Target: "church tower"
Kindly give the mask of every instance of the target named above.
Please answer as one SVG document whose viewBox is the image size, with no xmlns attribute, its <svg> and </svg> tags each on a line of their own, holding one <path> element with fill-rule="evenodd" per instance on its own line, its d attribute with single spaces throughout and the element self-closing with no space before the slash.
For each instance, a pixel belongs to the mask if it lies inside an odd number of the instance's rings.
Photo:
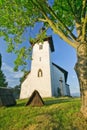
<svg viewBox="0 0 87 130">
<path fill-rule="evenodd" d="M 25 97 L 25 94 L 27 98 L 28 97 L 31 95 L 34 90 L 37 90 L 43 98 L 44 97 L 51 97 L 52 95 L 52 91 L 51 76 L 51 52 L 55 51 L 54 50 L 53 41 L 52 42 L 52 37 L 47 37 L 47 39 L 46 37 L 42 43 L 37 43 L 33 45 L 32 59 L 31 63 L 32 61 L 31 66 L 31 71 L 27 77 L 27 78 L 23 83 L 21 87 L 21 91 L 20 98 L 21 98 Z"/>
<path fill-rule="evenodd" d="M 50 55 L 54 50 L 52 39 L 53 38 L 49 37 L 45 39 L 44 39 L 43 43 L 35 44 L 33 47 L 32 61 L 31 68 L 32 82 L 31 89 L 35 89 L 38 90 L 42 97 L 47 96 L 45 97 L 50 97 L 52 96 L 51 83 L 51 55 Z"/>
</svg>

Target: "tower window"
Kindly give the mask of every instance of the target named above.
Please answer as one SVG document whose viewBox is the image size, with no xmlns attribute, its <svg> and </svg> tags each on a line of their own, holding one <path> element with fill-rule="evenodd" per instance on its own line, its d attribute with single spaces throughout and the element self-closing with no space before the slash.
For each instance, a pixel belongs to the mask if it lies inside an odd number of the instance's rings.
<svg viewBox="0 0 87 130">
<path fill-rule="evenodd" d="M 43 75 L 43 73 L 41 69 L 39 69 L 38 72 L 38 77 L 42 77 Z"/>
<path fill-rule="evenodd" d="M 41 57 L 39 57 L 39 61 L 41 61 Z"/>
<path fill-rule="evenodd" d="M 43 50 L 43 45 L 41 43 L 39 46 L 40 51 L 42 48 Z"/>
</svg>

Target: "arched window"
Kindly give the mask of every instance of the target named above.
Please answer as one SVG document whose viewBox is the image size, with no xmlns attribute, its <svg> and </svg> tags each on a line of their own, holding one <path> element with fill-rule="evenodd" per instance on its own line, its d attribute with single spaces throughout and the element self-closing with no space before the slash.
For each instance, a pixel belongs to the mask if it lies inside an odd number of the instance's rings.
<svg viewBox="0 0 87 130">
<path fill-rule="evenodd" d="M 39 69 L 38 72 L 38 77 L 42 77 L 43 75 L 43 73 L 41 69 Z"/>
</svg>

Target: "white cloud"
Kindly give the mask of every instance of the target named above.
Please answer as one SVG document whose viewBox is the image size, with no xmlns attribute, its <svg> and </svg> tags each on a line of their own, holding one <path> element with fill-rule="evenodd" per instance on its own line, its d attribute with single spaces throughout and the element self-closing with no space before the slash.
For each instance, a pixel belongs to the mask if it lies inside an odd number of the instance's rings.
<svg viewBox="0 0 87 130">
<path fill-rule="evenodd" d="M 5 75 L 6 75 L 6 79 L 8 83 L 9 88 L 10 87 L 13 87 L 19 84 L 20 82 L 19 81 L 19 77 L 20 79 L 23 75 L 23 72 L 19 71 L 18 72 L 14 72 L 13 68 L 5 63 L 2 63 L 2 70 Z"/>
<path fill-rule="evenodd" d="M 7 70 L 5 71 L 13 72 L 13 71 L 12 67 L 11 67 L 5 63 L 2 63 L 2 70 Z"/>
</svg>

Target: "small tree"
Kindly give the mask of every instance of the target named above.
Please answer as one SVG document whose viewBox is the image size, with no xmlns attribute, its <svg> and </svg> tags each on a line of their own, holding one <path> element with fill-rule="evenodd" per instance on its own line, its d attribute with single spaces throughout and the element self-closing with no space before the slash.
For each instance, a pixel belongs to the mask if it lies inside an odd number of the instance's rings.
<svg viewBox="0 0 87 130">
<path fill-rule="evenodd" d="M 8 83 L 6 81 L 6 77 L 2 71 L 1 69 L 0 72 L 0 87 L 7 87 L 8 85 Z"/>
<path fill-rule="evenodd" d="M 2 71 L 1 69 L 2 63 L 2 57 L 0 53 L 0 87 L 7 87 L 8 83 L 6 81 L 6 77 Z"/>
</svg>

